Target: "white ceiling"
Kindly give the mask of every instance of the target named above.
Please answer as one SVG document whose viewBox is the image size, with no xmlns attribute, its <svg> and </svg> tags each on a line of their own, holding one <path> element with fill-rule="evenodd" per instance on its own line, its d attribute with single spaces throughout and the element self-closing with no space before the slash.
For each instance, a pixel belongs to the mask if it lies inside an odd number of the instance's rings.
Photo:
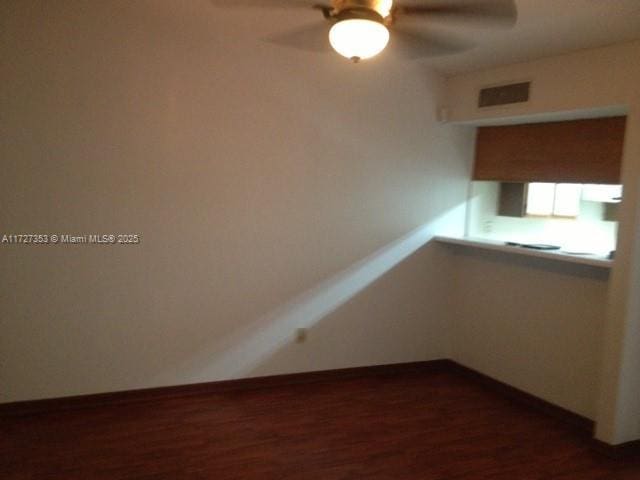
<svg viewBox="0 0 640 480">
<path fill-rule="evenodd" d="M 466 38 L 472 38 L 479 45 L 468 51 L 450 56 L 430 59 L 429 62 L 440 71 L 450 74 L 476 70 L 488 67 L 525 61 L 587 48 L 592 48 L 640 38 L 640 0 L 517 0 L 518 12 L 518 23 L 510 30 L 456 30 Z"/>
<path fill-rule="evenodd" d="M 519 14 L 517 24 L 512 28 L 473 28 L 467 25 L 455 24 L 432 20 L 423 22 L 425 30 L 439 33 L 448 32 L 460 39 L 472 41 L 477 46 L 464 52 L 446 56 L 425 58 L 416 62 L 431 66 L 446 74 L 462 73 L 494 66 L 520 62 L 582 49 L 608 45 L 640 38 L 640 0 L 516 0 Z M 264 42 L 266 36 L 279 34 L 322 21 L 320 13 L 314 10 L 303 8 L 243 9 L 216 9 L 229 22 L 239 21 L 245 28 L 251 23 L 250 29 L 239 28 L 251 34 L 255 42 Z M 221 0 L 209 0 L 210 4 Z M 404 0 L 409 3 L 417 0 Z"/>
</svg>

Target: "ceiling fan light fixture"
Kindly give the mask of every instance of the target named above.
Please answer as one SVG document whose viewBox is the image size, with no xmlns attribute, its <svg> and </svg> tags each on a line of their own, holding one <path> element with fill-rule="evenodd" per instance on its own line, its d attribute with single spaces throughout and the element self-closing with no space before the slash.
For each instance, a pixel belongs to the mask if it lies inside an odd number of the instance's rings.
<svg viewBox="0 0 640 480">
<path fill-rule="evenodd" d="M 337 22 L 333 25 L 329 33 L 330 44 L 337 53 L 356 62 L 373 57 L 383 51 L 387 45 L 389 40 L 389 31 L 383 23 L 375 20 L 360 18 L 348 18 Z"/>
</svg>

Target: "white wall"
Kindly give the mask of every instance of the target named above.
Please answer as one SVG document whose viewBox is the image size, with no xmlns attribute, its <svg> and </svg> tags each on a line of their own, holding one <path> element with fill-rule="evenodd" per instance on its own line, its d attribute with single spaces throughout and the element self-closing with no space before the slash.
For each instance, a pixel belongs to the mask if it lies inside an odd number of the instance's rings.
<svg viewBox="0 0 640 480">
<path fill-rule="evenodd" d="M 451 316 L 453 331 L 453 360 L 591 419 L 596 419 L 601 342 L 607 301 L 608 271 L 604 269 L 573 264 L 462 247 L 447 246 L 450 264 L 453 269 Z"/>
<path fill-rule="evenodd" d="M 4 402 L 319 369 L 431 359 L 447 356 L 449 349 L 440 276 L 447 259 L 428 242 L 434 230 L 462 234 L 471 135 L 469 130 L 437 124 L 434 113 L 443 96 L 444 80 L 412 63 L 397 63 L 389 56 L 355 66 L 337 57 L 290 50 L 259 40 L 319 18 L 316 11 L 300 17 L 284 12 L 221 12 L 207 1 L 47 2 L 16 0 L 0 4 L 1 108 L 0 226 L 3 233 L 134 233 L 143 237 L 140 246 L 0 245 L 0 356 L 0 402 Z M 307 344 L 292 344 L 294 329 L 300 326 L 311 328 Z"/>
<path fill-rule="evenodd" d="M 581 375 L 581 386 L 570 399 L 566 398 L 564 406 L 574 406 L 586 414 L 593 412 L 593 403 L 581 399 L 589 391 L 597 400 L 597 437 L 614 444 L 640 438 L 640 376 L 637 371 L 640 354 L 640 248 L 638 196 L 640 176 L 640 88 L 640 41 L 623 44 L 451 77 L 448 81 L 448 105 L 453 121 L 467 123 L 515 118 L 525 121 L 531 116 L 538 116 L 552 112 L 556 114 L 589 110 L 609 110 L 613 107 L 625 107 L 628 113 L 623 170 L 624 198 L 621 205 L 616 262 L 611 275 L 607 313 L 596 310 L 597 316 L 583 317 L 585 306 L 592 305 L 586 294 L 580 296 L 566 312 L 565 321 L 574 323 L 576 331 L 586 328 L 597 331 L 599 322 L 604 321 L 604 332 L 597 347 L 581 333 L 572 349 L 582 349 L 585 357 L 599 355 L 600 365 L 591 364 Z M 601 289 L 594 284 L 587 288 L 583 285 L 584 279 L 569 281 L 563 277 L 550 277 L 541 284 L 542 279 L 533 269 L 521 268 L 509 274 L 511 288 L 522 288 L 529 284 L 540 298 L 557 299 L 558 290 L 591 292 L 598 302 L 603 301 Z M 531 100 L 526 104 L 477 110 L 477 90 L 485 86 L 511 82 L 518 80 L 532 80 Z M 488 369 L 494 376 L 509 381 L 514 375 L 510 363 L 517 360 L 511 346 L 500 346 L 492 353 L 503 360 L 490 365 L 479 357 L 476 343 L 469 343 L 458 355 L 476 363 L 479 369 Z M 520 309 L 515 309 L 509 294 L 485 300 L 471 290 L 468 303 L 494 301 L 494 311 L 507 315 L 493 332 L 497 335 L 511 333 L 511 325 L 521 321 Z M 541 361 L 536 363 L 545 373 L 538 383 L 527 386 L 533 393 L 542 395 L 551 388 L 566 368 L 559 356 L 555 362 Z M 478 267 L 460 262 L 458 276 L 474 278 Z M 506 273 L 498 267 L 493 271 L 487 263 L 485 276 L 502 278 Z M 595 378 L 599 371 L 600 384 L 597 389 L 586 382 L 587 377 Z M 555 314 L 546 316 L 549 328 L 557 321 Z M 561 400 L 561 392 L 547 397 Z M 520 334 L 525 335 L 529 330 L 524 328 Z M 523 303 L 523 311 L 530 305 Z"/>
<path fill-rule="evenodd" d="M 449 109 L 458 122 L 627 104 L 629 118 L 624 170 L 625 193 L 616 266 L 612 274 L 607 323 L 602 310 L 607 280 L 589 270 L 568 270 L 435 247 L 428 241 L 433 233 L 462 234 L 472 132 L 436 123 L 433 111 L 444 102 L 444 81 L 414 64 L 396 63 L 389 55 L 355 66 L 336 57 L 288 50 L 257 40 L 310 20 L 285 13 L 221 13 L 206 2 L 58 2 L 54 4 L 15 0 L 1 3 L 1 123 L 0 225 L 3 233 L 139 233 L 141 246 L 50 246 L 0 245 L 0 386 L 1 402 L 299 371 L 438 358 L 451 355 L 466 364 L 590 417 L 596 413 L 598 350 L 604 348 L 598 437 L 618 443 L 640 433 L 636 363 L 638 322 L 633 322 L 640 283 L 637 212 L 640 147 L 639 43 L 632 43 L 450 78 Z M 489 114 L 474 111 L 477 87 L 521 78 L 534 80 L 533 100 L 525 106 L 493 109 Z M 293 330 L 300 325 L 311 328 L 307 344 L 292 344 Z"/>
<path fill-rule="evenodd" d="M 597 418 L 598 383 L 602 342 L 606 311 L 609 274 L 607 270 L 579 265 L 461 247 L 448 246 L 450 266 L 452 270 L 451 293 L 456 300 L 452 302 L 451 321 L 453 332 L 453 358 L 461 363 L 567 409 L 592 419 Z M 563 243 L 559 238 L 539 235 L 544 228 L 552 229 L 551 235 L 559 235 L 553 220 L 522 219 L 496 216 L 500 183 L 479 181 L 472 184 L 468 216 L 469 236 L 494 240 Z M 563 221 L 572 224 L 577 221 Z"/>
</svg>

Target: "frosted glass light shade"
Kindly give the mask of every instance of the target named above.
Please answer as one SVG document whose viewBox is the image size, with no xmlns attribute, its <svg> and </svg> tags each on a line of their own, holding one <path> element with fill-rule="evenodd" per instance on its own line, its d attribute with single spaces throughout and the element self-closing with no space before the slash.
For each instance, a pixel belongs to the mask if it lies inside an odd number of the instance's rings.
<svg viewBox="0 0 640 480">
<path fill-rule="evenodd" d="M 345 19 L 334 24 L 329 33 L 329 39 L 332 46 L 336 52 L 345 57 L 356 61 L 370 58 L 380 53 L 386 46 L 389 40 L 389 33 L 386 27 L 382 23 L 366 19 Z"/>
</svg>

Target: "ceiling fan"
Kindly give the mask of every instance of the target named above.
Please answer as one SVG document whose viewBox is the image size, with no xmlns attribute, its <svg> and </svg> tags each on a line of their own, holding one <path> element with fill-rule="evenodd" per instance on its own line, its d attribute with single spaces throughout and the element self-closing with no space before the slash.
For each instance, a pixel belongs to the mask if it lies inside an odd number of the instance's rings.
<svg viewBox="0 0 640 480">
<path fill-rule="evenodd" d="M 407 57 L 412 58 L 453 53 L 468 49 L 475 45 L 467 41 L 462 41 L 450 35 L 438 34 L 432 31 L 427 31 L 416 24 L 415 20 L 423 20 L 428 25 L 429 20 L 445 20 L 454 22 L 466 22 L 483 26 L 513 26 L 517 18 L 517 9 L 514 0 L 330 0 L 325 4 L 313 3 L 313 0 L 209 0 L 216 6 L 226 7 L 297 8 L 315 9 L 322 13 L 326 22 L 276 37 L 274 42 L 309 50 L 317 50 L 326 44 L 327 26 L 329 43 L 337 53 L 355 62 L 373 57 L 385 49 L 390 39 L 399 45 Z"/>
</svg>

